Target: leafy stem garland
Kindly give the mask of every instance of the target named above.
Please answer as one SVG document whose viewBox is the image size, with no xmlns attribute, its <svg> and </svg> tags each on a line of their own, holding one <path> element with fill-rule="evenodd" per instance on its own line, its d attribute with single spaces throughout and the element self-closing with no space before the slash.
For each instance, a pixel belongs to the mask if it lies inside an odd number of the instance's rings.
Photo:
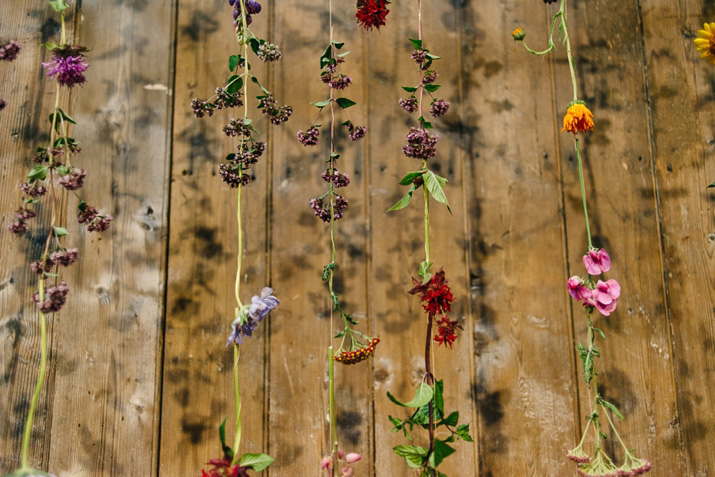
<svg viewBox="0 0 715 477">
<path fill-rule="evenodd" d="M 87 171 L 72 166 L 72 157 L 81 151 L 79 144 L 70 134 L 71 125 L 76 124 L 75 120 L 60 107 L 62 86 L 71 88 L 87 81 L 83 73 L 88 67 L 83 55 L 85 48 L 67 44 L 67 35 L 65 21 L 65 10 L 70 6 L 63 0 L 45 0 L 60 15 L 61 36 L 60 43 L 49 43 L 42 45 L 53 54 L 52 60 L 42 64 L 49 77 L 56 79 L 54 108 L 49 116 L 50 132 L 47 147 L 38 147 L 33 161 L 35 164 L 19 188 L 22 198 L 22 204 L 7 228 L 18 236 L 23 234 L 29 229 L 29 220 L 37 216 L 34 208 L 49 191 L 50 220 L 41 258 L 30 263 L 30 270 L 39 275 L 36 292 L 32 298 L 40 313 L 40 341 L 41 351 L 39 372 L 24 427 L 21 451 L 21 468 L 9 475 L 13 477 L 26 476 L 45 476 L 54 475 L 34 469 L 30 466 L 29 452 L 34 418 L 47 369 L 47 315 L 59 311 L 66 302 L 70 287 L 60 277 L 60 266 L 67 267 L 77 260 L 78 252 L 76 248 L 67 249 L 63 244 L 63 237 L 69 235 L 63 220 L 70 190 L 79 199 L 78 210 L 78 222 L 85 225 L 88 232 L 108 230 L 113 216 L 101 213 L 97 209 L 86 204 L 75 192 L 83 186 Z M 4 59 L 14 59 L 19 49 L 18 45 L 11 42 L 2 47 Z M 67 96 L 67 106 L 71 102 Z"/>
<path fill-rule="evenodd" d="M 243 106 L 243 116 L 239 119 L 232 119 L 222 130 L 228 137 L 239 137 L 238 151 L 227 155 L 226 162 L 219 165 L 219 174 L 222 180 L 232 188 L 236 188 L 237 218 L 237 253 L 234 291 L 236 303 L 231 333 L 226 346 L 233 344 L 234 365 L 233 370 L 235 408 L 236 416 L 234 442 L 233 447 L 226 445 L 225 419 L 219 427 L 219 434 L 223 455 L 220 459 L 212 459 L 207 463 L 213 468 L 202 470 L 201 477 L 243 477 L 248 475 L 247 470 L 262 471 L 275 460 L 266 454 L 239 454 L 242 435 L 242 406 L 238 365 L 240 357 L 240 347 L 246 337 L 251 337 L 261 321 L 281 303 L 274 295 L 271 288 L 265 286 L 259 295 L 253 296 L 250 304 L 244 304 L 240 297 L 240 285 L 243 256 L 242 188 L 253 180 L 253 176 L 248 174 L 251 165 L 256 163 L 265 150 L 266 144 L 255 139 L 252 134 L 259 134 L 248 115 L 248 81 L 255 83 L 262 93 L 256 97 L 261 112 L 268 116 L 272 124 L 278 125 L 288 120 L 292 113 L 291 106 L 277 106 L 273 96 L 250 71 L 248 56 L 249 46 L 258 59 L 265 62 L 278 61 L 282 56 L 277 46 L 258 38 L 248 27 L 252 21 L 252 16 L 260 13 L 261 5 L 254 0 L 228 0 L 232 7 L 236 39 L 241 53 L 228 57 L 229 72 L 234 73 L 240 66 L 243 71 L 230 77 L 224 87 L 217 88 L 214 96 L 207 100 L 193 99 L 191 105 L 196 117 L 211 116 L 218 110 Z"/>
<path fill-rule="evenodd" d="M 449 444 L 458 439 L 472 442 L 468 424 L 458 425 L 459 411 L 446 414 L 443 400 L 444 380 L 436 380 L 432 370 L 431 353 L 432 340 L 450 347 L 457 337 L 456 331 L 461 328 L 456 321 L 451 321 L 447 315 L 451 310 L 451 303 L 454 299 L 443 270 L 431 275 L 430 270 L 432 266 L 430 239 L 430 197 L 444 204 L 451 213 L 444 189 L 447 179 L 439 176 L 429 169 L 427 160 L 435 156 L 438 136 L 431 134 L 432 124 L 424 118 L 424 92 L 431 96 L 430 113 L 435 119 L 447 113 L 450 103 L 444 100 L 435 98 L 432 94 L 441 87 L 435 81 L 439 74 L 430 67 L 439 58 L 424 47 L 421 0 L 417 0 L 419 39 L 410 39 L 413 49 L 411 57 L 419 67 L 419 84 L 401 88 L 411 95 L 399 101 L 401 107 L 411 113 L 418 112 L 419 127 L 412 127 L 406 137 L 408 143 L 402 149 L 405 156 L 421 160 L 420 170 L 409 173 L 400 181 L 401 185 L 409 186 L 407 194 L 388 210 L 399 210 L 408 206 L 414 193 L 422 186 L 424 201 L 424 242 L 425 258 L 420 264 L 418 273 L 422 280 L 413 279 L 414 285 L 407 293 L 418 294 L 427 314 L 427 323 L 424 360 L 425 372 L 413 399 L 403 403 L 387 392 L 388 398 L 397 405 L 417 409 L 405 420 L 388 416 L 396 431 L 402 431 L 407 439 L 412 440 L 410 433 L 416 425 L 428 431 L 429 439 L 429 448 L 412 445 L 399 445 L 393 449 L 411 468 L 420 469 L 420 477 L 446 476 L 436 469 L 445 458 L 456 451 Z M 450 433 L 446 439 L 436 438 L 435 432 L 440 426 Z M 436 336 L 432 336 L 435 320 L 439 330 Z"/>
<path fill-rule="evenodd" d="M 328 347 L 329 371 L 330 456 L 323 457 L 320 467 L 333 477 L 337 475 L 340 460 L 345 459 L 346 464 L 341 470 L 341 475 L 351 475 L 353 469 L 349 466 L 361 458 L 357 453 L 346 454 L 340 450 L 335 409 L 335 376 L 334 361 L 346 364 L 354 364 L 364 360 L 373 354 L 380 337 L 371 338 L 352 328 L 360 323 L 343 309 L 339 297 L 334 289 L 334 279 L 336 267 L 336 248 L 335 229 L 336 221 L 342 218 L 348 205 L 347 199 L 337 193 L 335 189 L 345 187 L 351 183 L 348 175 L 337 170 L 337 161 L 340 157 L 335 145 L 336 107 L 343 111 L 347 119 L 341 124 L 347 129 L 349 137 L 353 142 L 366 136 L 367 127 L 353 125 L 348 116 L 347 109 L 355 105 L 355 102 L 345 97 L 335 97 L 335 90 L 344 90 L 352 84 L 352 78 L 340 72 L 340 66 L 350 52 L 337 53 L 345 44 L 334 39 L 332 0 L 329 0 L 329 43 L 320 58 L 321 81 L 328 86 L 328 99 L 309 103 L 319 109 L 308 131 L 298 131 L 297 138 L 305 146 L 317 146 L 321 125 L 317 121 L 324 108 L 328 107 L 330 111 L 330 142 L 328 168 L 320 175 L 328 184 L 328 191 L 319 197 L 311 199 L 310 204 L 316 216 L 329 224 L 331 260 L 323 269 L 322 279 L 327 282 L 330 301 L 330 337 L 341 340 L 337 353 L 332 345 Z M 344 328 L 335 335 L 333 328 L 333 317 L 337 310 Z"/>
<path fill-rule="evenodd" d="M 573 88 L 573 100 L 569 103 L 561 131 L 573 132 L 588 247 L 588 252 L 582 257 L 587 273 L 586 277 L 572 276 L 567 283 L 567 288 L 572 297 L 582 303 L 586 311 L 588 328 L 586 347 L 579 342 L 577 347 L 583 368 L 583 377 L 590 391 L 590 413 L 580 441 L 577 446 L 567 452 L 567 456 L 578 464 L 578 473 L 584 476 L 633 476 L 645 473 L 652 467 L 647 460 L 635 457 L 634 452 L 625 445 L 609 413 L 615 414 L 620 420 L 625 419 L 615 405 L 605 400 L 599 392 L 595 359 L 600 356 L 600 350 L 596 345 L 596 334 L 605 340 L 605 333 L 594 325 L 591 316 L 595 309 L 607 317 L 615 310 L 620 293 L 620 286 L 615 279 L 594 282 L 594 278 L 610 270 L 611 261 L 607 251 L 593 247 L 589 220 L 581 154 L 578 133 L 585 133 L 594 129 L 593 115 L 584 102 L 578 98 L 577 82 L 568 29 L 566 0 L 561 0 L 560 7 L 553 17 L 547 47 L 544 51 L 534 51 L 524 43 L 525 31 L 518 27 L 512 34 L 514 39 L 521 42 L 527 51 L 535 55 L 544 55 L 555 49 L 554 32 L 557 22 L 559 26 L 559 37 L 565 46 Z M 624 458 L 621 466 L 617 468 L 601 443 L 608 437 L 602 430 L 601 412 L 605 415 L 610 428 L 623 448 Z M 593 430 L 595 451 L 589 455 L 583 448 L 591 426 Z"/>
</svg>

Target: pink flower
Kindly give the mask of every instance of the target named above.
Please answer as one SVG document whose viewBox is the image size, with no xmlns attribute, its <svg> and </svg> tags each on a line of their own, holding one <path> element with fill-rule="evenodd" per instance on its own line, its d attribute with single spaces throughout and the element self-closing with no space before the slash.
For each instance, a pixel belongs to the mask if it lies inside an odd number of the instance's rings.
<svg viewBox="0 0 715 477">
<path fill-rule="evenodd" d="M 321 461 L 321 469 L 330 469 L 331 459 L 330 457 L 323 457 Z"/>
<path fill-rule="evenodd" d="M 590 275 L 599 275 L 610 270 L 610 258 L 607 252 L 603 249 L 591 249 L 588 253 L 583 256 L 583 262 L 587 270 Z"/>
<path fill-rule="evenodd" d="M 345 458 L 346 462 L 349 464 L 351 464 L 360 460 L 361 460 L 361 456 L 359 454 L 355 453 L 348 453 Z"/>
<path fill-rule="evenodd" d="M 617 300 L 620 295 L 620 286 L 616 280 L 612 279 L 605 282 L 600 280 L 597 282 L 596 287 L 592 292 L 592 296 L 591 300 L 586 300 L 593 303 L 587 303 L 591 306 L 595 306 L 603 315 L 608 316 L 616 309 L 617 304 Z"/>
<path fill-rule="evenodd" d="M 347 466 L 342 469 L 341 470 L 341 475 L 344 477 L 349 477 L 353 475 L 353 468 L 349 466 Z"/>
<path fill-rule="evenodd" d="M 567 282 L 567 287 L 570 295 L 575 299 L 580 301 L 585 300 L 591 297 L 592 293 L 590 289 L 583 284 L 581 278 L 577 276 L 572 276 Z"/>
</svg>

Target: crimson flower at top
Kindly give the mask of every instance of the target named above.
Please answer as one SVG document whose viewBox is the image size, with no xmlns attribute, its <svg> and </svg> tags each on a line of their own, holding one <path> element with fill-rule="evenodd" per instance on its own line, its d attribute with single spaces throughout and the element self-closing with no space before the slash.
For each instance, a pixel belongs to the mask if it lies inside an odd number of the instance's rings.
<svg viewBox="0 0 715 477">
<path fill-rule="evenodd" d="M 231 466 L 231 461 L 225 457 L 221 459 L 211 459 L 207 464 L 212 466 L 213 468 L 208 471 L 202 469 L 200 477 L 250 477 L 247 472 L 248 468 L 239 466 Z"/>
<path fill-rule="evenodd" d="M 432 316 L 445 313 L 451 311 L 451 303 L 455 299 L 448 285 L 448 281 L 445 277 L 445 272 L 441 268 L 437 273 L 433 275 L 427 283 L 423 284 L 420 281 L 413 278 L 414 287 L 407 292 L 411 294 L 421 293 L 420 299 L 423 304 L 423 308 Z"/>
<path fill-rule="evenodd" d="M 378 29 L 386 24 L 385 18 L 389 12 L 387 6 L 390 2 L 386 0 L 358 0 L 357 3 L 358 10 L 356 16 L 358 24 L 367 30 L 374 28 Z"/>
</svg>

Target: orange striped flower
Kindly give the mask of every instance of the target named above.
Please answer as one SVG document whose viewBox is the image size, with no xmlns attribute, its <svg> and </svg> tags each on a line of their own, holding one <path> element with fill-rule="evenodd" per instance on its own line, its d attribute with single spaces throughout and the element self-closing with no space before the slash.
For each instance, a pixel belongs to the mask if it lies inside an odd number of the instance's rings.
<svg viewBox="0 0 715 477">
<path fill-rule="evenodd" d="M 593 117 L 593 113 L 588 109 L 583 101 L 575 101 L 567 108 L 567 112 L 564 117 L 563 124 L 563 128 L 561 132 L 566 131 L 574 133 L 591 131 L 594 127 Z"/>
</svg>

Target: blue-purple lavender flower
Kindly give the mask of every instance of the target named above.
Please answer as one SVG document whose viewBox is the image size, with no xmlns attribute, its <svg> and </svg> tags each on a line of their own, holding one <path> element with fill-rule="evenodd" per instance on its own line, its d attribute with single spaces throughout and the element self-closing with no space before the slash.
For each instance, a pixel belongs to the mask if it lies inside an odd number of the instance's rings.
<svg viewBox="0 0 715 477">
<path fill-rule="evenodd" d="M 82 52 L 87 50 L 85 48 L 66 45 L 53 51 L 54 55 L 52 61 L 42 64 L 47 71 L 47 76 L 54 77 L 60 85 L 70 87 L 83 84 L 87 81 L 83 73 L 90 65 L 83 60 Z"/>
<path fill-rule="evenodd" d="M 280 302 L 273 294 L 273 290 L 269 287 L 264 287 L 261 292 L 261 296 L 253 296 L 250 305 L 239 314 L 232 324 L 232 331 L 225 346 L 229 346 L 232 342 L 238 345 L 243 344 L 243 337 L 252 337 L 253 332 L 257 329 L 259 323 L 267 316 L 269 312 L 277 308 Z"/>
</svg>

